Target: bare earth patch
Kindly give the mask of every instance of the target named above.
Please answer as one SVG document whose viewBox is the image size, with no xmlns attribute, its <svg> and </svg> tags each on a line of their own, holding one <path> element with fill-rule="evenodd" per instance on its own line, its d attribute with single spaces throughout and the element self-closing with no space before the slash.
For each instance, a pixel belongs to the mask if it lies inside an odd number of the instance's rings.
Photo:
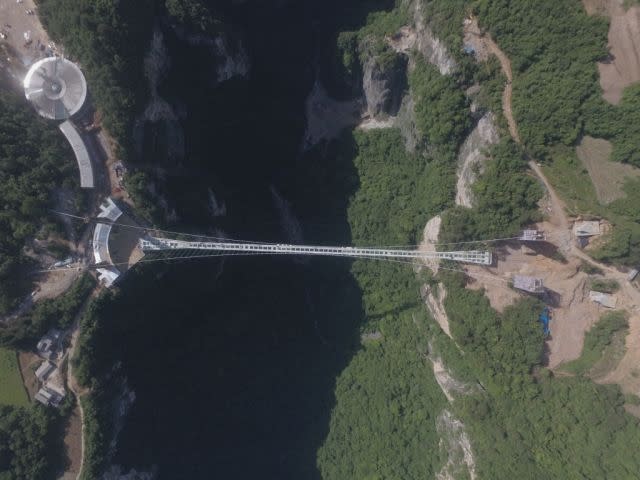
<svg viewBox="0 0 640 480">
<path fill-rule="evenodd" d="M 59 269 L 40 273 L 36 281 L 36 288 L 37 292 L 33 297 L 33 301 L 37 302 L 44 299 L 55 298 L 67 291 L 81 274 L 81 270 L 77 268 L 78 264 L 74 264 L 75 268 Z"/>
<path fill-rule="evenodd" d="M 596 14 L 609 16 L 611 20 L 608 38 L 611 58 L 604 62 L 597 63 L 600 74 L 600 83 L 603 89 L 603 98 L 613 104 L 619 104 L 624 88 L 640 80 L 640 7 L 634 6 L 625 11 L 623 0 L 582 0 L 588 14 L 592 15 Z"/>
<path fill-rule="evenodd" d="M 80 472 L 80 468 L 82 459 L 82 424 L 79 407 L 76 405 L 69 417 L 65 429 L 64 439 L 65 451 L 68 463 L 62 479 L 75 479 Z"/>
<path fill-rule="evenodd" d="M 41 24 L 37 15 L 29 15 L 26 11 L 37 11 L 36 6 L 33 0 L 25 0 L 19 4 L 14 0 L 2 0 L 0 3 L 0 31 L 8 37 L 4 40 L 0 40 L 0 43 L 5 43 L 11 46 L 11 50 L 16 54 L 23 67 L 28 66 L 44 55 L 44 51 L 50 41 L 48 36 Z M 17 67 L 15 71 L 21 71 Z"/>
<path fill-rule="evenodd" d="M 580 261 L 574 259 L 564 264 L 549 257 L 552 251 L 535 251 L 514 246 L 504 246 L 496 250 L 497 265 L 493 267 L 469 266 L 465 268 L 473 280 L 469 287 L 484 290 L 493 308 L 501 312 L 524 294 L 512 289 L 509 284 L 514 273 L 542 278 L 548 292 L 544 300 L 553 308 L 553 316 L 551 324 L 551 336 L 548 341 L 548 365 L 552 368 L 562 363 L 580 357 L 585 333 L 602 313 L 598 306 L 588 299 L 588 276 L 579 270 Z M 549 248 L 549 244 L 538 244 L 539 249 Z"/>
<path fill-rule="evenodd" d="M 586 136 L 581 141 L 576 150 L 578 156 L 585 166 L 594 185 L 599 202 L 603 204 L 607 204 L 617 199 L 625 196 L 623 189 L 625 181 L 629 178 L 640 177 L 640 169 L 633 167 L 633 166 L 609 160 L 612 150 L 612 144 L 606 140 Z"/>
<path fill-rule="evenodd" d="M 438 215 L 429 220 L 426 225 L 423 232 L 423 240 L 418 247 L 421 252 L 435 252 L 441 225 L 441 217 Z M 437 259 L 425 259 L 424 261 L 426 266 L 432 270 L 434 274 L 438 272 L 439 260 Z"/>
<path fill-rule="evenodd" d="M 614 383 L 620 385 L 624 393 L 631 393 L 640 396 L 640 315 L 638 311 L 639 306 L 636 303 L 636 309 L 631 314 L 629 321 L 629 333 L 626 338 L 625 345 L 625 353 L 615 369 L 605 376 L 596 381 L 607 384 Z M 636 297 L 637 289 L 634 293 L 630 285 L 629 288 L 623 288 L 618 294 L 619 296 L 626 297 L 628 293 L 633 293 Z M 633 297 L 624 300 L 625 303 L 634 301 Z"/>
</svg>

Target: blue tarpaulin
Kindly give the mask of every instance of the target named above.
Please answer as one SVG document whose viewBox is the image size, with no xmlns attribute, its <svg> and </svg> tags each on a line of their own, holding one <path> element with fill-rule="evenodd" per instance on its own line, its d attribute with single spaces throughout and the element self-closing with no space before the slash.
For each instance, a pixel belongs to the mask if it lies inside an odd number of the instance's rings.
<svg viewBox="0 0 640 480">
<path fill-rule="evenodd" d="M 545 307 L 543 311 L 540 313 L 539 317 L 539 321 L 542 323 L 544 335 L 547 336 L 550 334 L 550 329 L 549 325 L 550 321 L 550 313 L 549 308 Z"/>
</svg>

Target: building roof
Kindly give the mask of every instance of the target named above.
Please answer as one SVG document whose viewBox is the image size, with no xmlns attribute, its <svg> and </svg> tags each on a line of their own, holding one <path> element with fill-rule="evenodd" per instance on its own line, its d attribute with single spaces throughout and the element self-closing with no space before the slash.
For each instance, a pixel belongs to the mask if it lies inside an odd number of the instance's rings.
<svg viewBox="0 0 640 480">
<path fill-rule="evenodd" d="M 39 352 L 47 352 L 52 350 L 52 347 L 58 347 L 57 342 L 61 339 L 62 333 L 59 329 L 52 328 L 41 338 L 36 347 Z"/>
<path fill-rule="evenodd" d="M 573 226 L 573 232 L 576 237 L 592 236 L 600 234 L 600 221 L 576 221 Z"/>
<path fill-rule="evenodd" d="M 100 218 L 106 218 L 114 223 L 122 214 L 122 212 L 109 196 L 100 206 L 100 212 L 97 216 Z"/>
<path fill-rule="evenodd" d="M 78 112 L 85 102 L 87 91 L 86 81 L 79 67 L 65 58 L 55 57 L 48 57 L 35 62 L 30 68 L 25 77 L 23 83 L 26 98 L 32 103 L 41 116 L 55 120 L 64 120 Z"/>
<path fill-rule="evenodd" d="M 603 292 L 591 291 L 590 290 L 589 295 L 589 299 L 605 307 L 610 308 L 615 308 L 617 301 L 615 296 Z"/>
<path fill-rule="evenodd" d="M 97 269 L 99 281 L 103 283 L 107 288 L 111 287 L 120 275 L 120 273 L 118 269 L 112 266 L 105 268 L 99 268 Z"/>
<path fill-rule="evenodd" d="M 109 237 L 111 230 L 111 225 L 101 223 L 97 223 L 94 230 L 93 239 L 93 246 L 94 258 L 96 265 L 104 262 L 111 263 L 108 244 Z"/>
<path fill-rule="evenodd" d="M 520 275 L 514 275 L 513 280 L 513 284 L 514 288 L 515 288 L 533 293 L 544 293 L 544 287 L 542 279 L 528 276 Z"/>
<path fill-rule="evenodd" d="M 44 381 L 48 376 L 55 368 L 55 365 L 48 361 L 44 361 L 38 368 L 35 373 L 36 377 L 41 381 Z"/>
<path fill-rule="evenodd" d="M 48 391 L 43 387 L 38 391 L 34 397 L 35 399 L 36 400 L 46 406 L 50 405 L 53 397 L 52 393 Z"/>
<path fill-rule="evenodd" d="M 76 129 L 70 121 L 66 121 L 59 125 L 59 128 L 64 135 L 71 146 L 74 152 L 80 173 L 80 184 L 82 188 L 94 188 L 94 177 L 92 165 L 88 151 L 82 138 Z"/>
<path fill-rule="evenodd" d="M 65 395 L 51 389 L 45 386 L 38 391 L 34 397 L 34 399 L 48 407 L 50 405 L 58 406 Z"/>
<path fill-rule="evenodd" d="M 531 241 L 544 240 L 544 236 L 543 233 L 535 229 L 527 229 L 522 231 L 521 235 L 519 238 L 519 240 L 527 241 Z"/>
</svg>

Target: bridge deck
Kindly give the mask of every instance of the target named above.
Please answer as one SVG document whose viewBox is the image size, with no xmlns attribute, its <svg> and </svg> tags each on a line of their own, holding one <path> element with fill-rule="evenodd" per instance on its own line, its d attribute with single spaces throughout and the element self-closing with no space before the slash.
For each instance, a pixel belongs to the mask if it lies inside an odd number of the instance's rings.
<svg viewBox="0 0 640 480">
<path fill-rule="evenodd" d="M 151 251 L 176 250 L 206 250 L 211 251 L 277 254 L 312 255 L 352 257 L 392 258 L 405 259 L 430 259 L 434 258 L 486 265 L 491 265 L 492 261 L 491 253 L 487 251 L 424 252 L 417 250 L 390 249 L 362 247 L 346 247 L 276 244 L 243 243 L 229 242 L 193 242 L 163 238 L 148 237 L 140 241 L 141 249 L 146 252 Z"/>
</svg>

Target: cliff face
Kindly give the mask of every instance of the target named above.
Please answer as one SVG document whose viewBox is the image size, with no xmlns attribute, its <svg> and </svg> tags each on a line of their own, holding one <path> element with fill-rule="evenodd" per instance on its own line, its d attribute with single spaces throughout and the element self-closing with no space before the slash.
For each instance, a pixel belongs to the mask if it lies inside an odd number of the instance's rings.
<svg viewBox="0 0 640 480">
<path fill-rule="evenodd" d="M 492 145 L 498 142 L 499 138 L 494 114 L 490 112 L 484 115 L 478 122 L 475 128 L 467 138 L 461 148 L 458 157 L 458 176 L 456 198 L 456 204 L 467 207 L 473 207 L 472 185 L 482 171 L 486 158 L 485 151 Z"/>
<path fill-rule="evenodd" d="M 376 117 L 380 115 L 388 115 L 395 116 L 399 110 L 407 83 L 406 72 L 407 58 L 400 55 L 393 55 L 390 60 L 385 56 L 383 61 L 381 57 L 369 56 L 365 61 L 363 67 L 363 88 L 367 109 L 367 114 L 371 117 Z"/>
</svg>

